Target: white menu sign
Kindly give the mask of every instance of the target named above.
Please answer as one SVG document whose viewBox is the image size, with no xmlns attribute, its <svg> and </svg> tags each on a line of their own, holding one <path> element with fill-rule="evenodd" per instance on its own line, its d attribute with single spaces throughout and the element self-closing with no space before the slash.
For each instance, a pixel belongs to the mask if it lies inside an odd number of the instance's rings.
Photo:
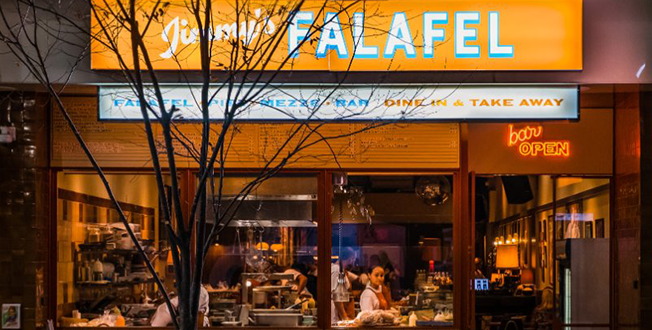
<svg viewBox="0 0 652 330">
<path fill-rule="evenodd" d="M 480 120 L 526 120 L 577 119 L 579 111 L 578 86 L 564 85 L 527 86 L 523 85 L 427 85 L 423 86 L 409 85 L 354 85 L 335 86 L 325 85 L 285 86 L 261 88 L 246 86 L 237 94 L 235 90 L 230 95 L 226 88 L 215 87 L 210 90 L 209 111 L 211 120 L 223 120 L 225 108 L 238 106 L 236 119 L 258 121 L 291 121 L 302 120 L 335 121 L 414 120 L 437 121 Z M 143 120 L 140 102 L 129 85 L 117 86 L 101 86 L 99 97 L 99 120 Z M 165 109 L 176 108 L 177 120 L 200 120 L 200 87 L 195 85 L 183 86 L 165 86 L 161 88 Z M 145 100 L 149 105 L 150 117 L 159 112 L 158 102 L 150 85 Z"/>
</svg>

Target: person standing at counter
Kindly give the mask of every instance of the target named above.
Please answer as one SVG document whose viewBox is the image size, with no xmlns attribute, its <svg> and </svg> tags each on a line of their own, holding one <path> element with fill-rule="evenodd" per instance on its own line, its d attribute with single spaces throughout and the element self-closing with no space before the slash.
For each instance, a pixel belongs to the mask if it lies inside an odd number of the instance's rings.
<svg viewBox="0 0 652 330">
<path fill-rule="evenodd" d="M 331 298 L 331 323 L 336 325 L 338 321 L 347 320 L 352 320 L 355 316 L 353 311 L 351 316 L 348 310 L 351 310 L 350 303 L 334 302 Z M 351 287 L 351 281 L 349 277 L 350 275 L 348 271 L 346 271 L 347 267 L 353 264 L 355 260 L 355 253 L 349 248 L 343 248 L 340 254 L 341 262 L 345 276 L 345 288 L 350 291 Z M 331 264 L 331 294 L 336 290 L 338 279 L 340 272 L 340 263 L 336 261 Z"/>
<path fill-rule="evenodd" d="M 384 284 L 385 276 L 385 272 L 383 267 L 379 265 L 372 267 L 370 274 L 368 283 L 360 298 L 360 305 L 361 311 L 388 310 L 391 306 L 391 301 L 389 289 Z"/>
<path fill-rule="evenodd" d="M 292 291 L 297 293 L 301 297 L 312 297 L 312 293 L 307 290 L 308 277 L 306 276 L 308 272 L 306 265 L 296 262 L 282 273 L 286 274 L 290 274 L 294 277 L 292 281 L 286 280 L 282 280 L 282 285 L 292 285 Z"/>
<path fill-rule="evenodd" d="M 474 259 L 475 271 L 474 273 L 475 279 L 484 279 L 486 278 L 482 270 L 482 261 L 480 258 L 477 257 Z"/>
<path fill-rule="evenodd" d="M 381 250 L 378 257 L 379 259 L 379 265 L 384 268 L 385 276 L 385 281 L 384 283 L 386 288 L 391 295 L 392 298 L 397 300 L 401 298 L 399 292 L 400 286 L 401 288 L 400 281 L 401 274 L 398 269 L 394 267 L 386 251 Z"/>
</svg>

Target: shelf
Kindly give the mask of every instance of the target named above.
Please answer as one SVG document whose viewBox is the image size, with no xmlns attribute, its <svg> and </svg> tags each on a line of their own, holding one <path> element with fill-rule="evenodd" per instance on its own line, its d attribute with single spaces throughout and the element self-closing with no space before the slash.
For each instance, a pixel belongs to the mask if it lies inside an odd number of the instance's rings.
<svg viewBox="0 0 652 330">
<path fill-rule="evenodd" d="M 123 286 L 128 286 L 140 284 L 144 284 L 153 283 L 155 282 L 154 278 L 152 278 L 145 281 L 134 281 L 116 282 L 100 281 L 102 282 L 94 281 L 76 282 L 77 285 L 86 286 L 110 287 Z"/>
<path fill-rule="evenodd" d="M 114 254 L 139 254 L 139 252 L 135 249 L 112 249 L 100 248 L 96 248 L 94 249 L 84 249 L 79 251 L 79 253 L 84 254 L 95 254 L 99 253 Z"/>
</svg>

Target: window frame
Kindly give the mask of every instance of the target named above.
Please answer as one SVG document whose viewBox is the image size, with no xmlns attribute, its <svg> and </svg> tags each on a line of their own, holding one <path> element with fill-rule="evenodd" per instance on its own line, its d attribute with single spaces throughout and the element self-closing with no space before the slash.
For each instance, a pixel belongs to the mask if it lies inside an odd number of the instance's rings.
<svg viewBox="0 0 652 330">
<path fill-rule="evenodd" d="M 610 175 L 589 175 L 567 174 L 552 175 L 552 216 L 553 222 L 556 217 L 558 207 L 566 207 L 570 203 L 565 203 L 558 205 L 557 190 L 558 179 L 563 178 L 602 179 L 608 180 L 609 210 L 608 208 L 609 222 L 608 235 L 609 243 L 609 286 L 608 291 L 609 295 L 608 299 L 609 303 L 608 309 L 609 313 L 608 317 L 609 323 L 565 323 L 562 319 L 562 315 L 557 297 L 558 275 L 558 263 L 555 258 L 557 251 L 556 223 L 553 227 L 553 231 L 552 235 L 553 241 L 552 247 L 553 263 L 552 265 L 553 269 L 553 319 L 556 326 L 560 328 L 606 328 L 610 329 L 614 323 L 613 319 L 614 315 L 613 311 L 614 303 L 614 272 L 615 242 L 613 238 L 614 232 L 614 227 L 613 223 L 614 215 L 614 201 L 615 196 L 614 187 L 614 177 Z M 571 203 L 577 203 L 583 201 L 583 197 Z"/>
<path fill-rule="evenodd" d="M 332 247 L 332 220 L 330 216 L 333 197 L 332 173 L 344 172 L 351 175 L 404 175 L 408 176 L 421 175 L 434 175 L 441 174 L 454 176 L 451 183 L 453 188 L 452 200 L 453 206 L 453 268 L 452 272 L 453 280 L 453 295 L 454 317 L 453 326 L 431 326 L 417 327 L 421 329 L 461 329 L 462 318 L 468 318 L 471 312 L 462 307 L 462 298 L 463 294 L 468 298 L 470 294 L 470 287 L 463 285 L 466 280 L 461 278 L 464 271 L 462 265 L 464 261 L 462 236 L 471 236 L 471 231 L 467 230 L 465 234 L 462 228 L 462 200 L 463 194 L 460 170 L 454 169 L 409 170 L 403 169 L 341 169 L 325 171 L 324 194 L 325 198 L 324 203 L 324 248 L 317 247 L 325 256 L 320 256 L 319 260 L 325 260 L 329 262 L 320 262 L 319 274 L 330 274 L 330 262 Z M 321 329 L 345 329 L 342 327 L 331 326 L 330 308 L 326 308 L 324 311 L 320 310 L 319 317 Z M 331 288 L 330 276 L 320 276 L 320 289 Z M 325 295 L 320 293 L 320 303 L 330 307 L 330 292 Z M 373 330 L 386 330 L 395 329 L 395 327 L 379 327 L 373 326 Z M 363 326 L 353 329 L 365 329 Z M 472 268 L 469 263 L 468 269 Z"/>
<path fill-rule="evenodd" d="M 454 315 L 453 326 L 438 326 L 418 327 L 424 329 L 460 329 L 462 319 L 470 317 L 473 313 L 463 308 L 462 299 L 465 295 L 467 303 L 471 293 L 471 289 L 463 285 L 465 281 L 462 277 L 464 270 L 471 268 L 469 258 L 464 258 L 462 236 L 470 236 L 466 240 L 470 239 L 471 231 L 462 229 L 462 198 L 469 190 L 462 191 L 461 169 L 428 169 L 424 170 L 402 169 L 324 169 L 286 168 L 279 173 L 286 174 L 298 173 L 303 174 L 314 174 L 317 180 L 317 212 L 316 216 L 318 236 L 318 272 L 322 274 L 330 274 L 330 261 L 332 246 L 332 221 L 330 215 L 332 200 L 332 174 L 336 172 L 344 172 L 356 175 L 427 175 L 444 174 L 453 176 L 453 192 L 452 196 L 453 208 L 453 283 Z M 48 268 L 50 273 L 49 280 L 48 314 L 54 317 L 57 315 L 57 258 L 58 248 L 56 243 L 58 234 L 56 229 L 57 217 L 57 175 L 61 172 L 69 171 L 82 174 L 96 174 L 92 169 L 84 168 L 50 168 L 51 177 L 50 204 L 53 211 L 50 217 L 51 228 L 49 237 L 50 243 L 49 264 Z M 196 187 L 196 176 L 198 172 L 196 168 L 184 168 L 178 170 L 180 185 L 182 205 L 188 207 L 192 201 Z M 330 306 L 330 276 L 318 276 L 318 306 Z M 341 329 L 330 324 L 330 308 L 318 307 L 318 321 L 315 325 L 308 327 L 298 327 L 308 329 Z M 145 170 L 141 168 L 105 168 L 105 173 L 120 175 L 144 174 L 153 175 L 154 171 L 150 169 Z M 236 173 L 240 174 L 255 173 L 259 168 L 238 168 L 227 170 L 227 173 Z M 385 330 L 394 329 L 393 327 L 374 327 L 373 330 Z M 224 326 L 210 327 L 216 329 L 228 329 L 233 327 Z M 238 328 L 262 328 L 253 326 L 246 326 Z M 144 329 L 157 327 L 137 327 Z"/>
</svg>

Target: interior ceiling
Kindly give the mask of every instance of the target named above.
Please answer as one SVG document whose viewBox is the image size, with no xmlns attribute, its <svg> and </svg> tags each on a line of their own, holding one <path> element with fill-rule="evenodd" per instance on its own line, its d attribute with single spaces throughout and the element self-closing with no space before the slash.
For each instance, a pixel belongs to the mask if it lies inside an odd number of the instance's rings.
<svg viewBox="0 0 652 330">
<path fill-rule="evenodd" d="M 350 176 L 348 179 L 350 186 L 362 187 L 366 193 L 374 192 L 413 192 L 414 188 L 415 176 Z"/>
<path fill-rule="evenodd" d="M 449 175 L 433 174 L 431 175 L 421 175 L 417 176 L 413 175 L 405 175 L 389 176 L 385 175 L 381 176 L 348 176 L 349 186 L 362 187 L 365 193 L 415 193 L 415 185 L 419 178 L 423 176 L 445 176 L 452 185 L 452 177 Z"/>
</svg>

